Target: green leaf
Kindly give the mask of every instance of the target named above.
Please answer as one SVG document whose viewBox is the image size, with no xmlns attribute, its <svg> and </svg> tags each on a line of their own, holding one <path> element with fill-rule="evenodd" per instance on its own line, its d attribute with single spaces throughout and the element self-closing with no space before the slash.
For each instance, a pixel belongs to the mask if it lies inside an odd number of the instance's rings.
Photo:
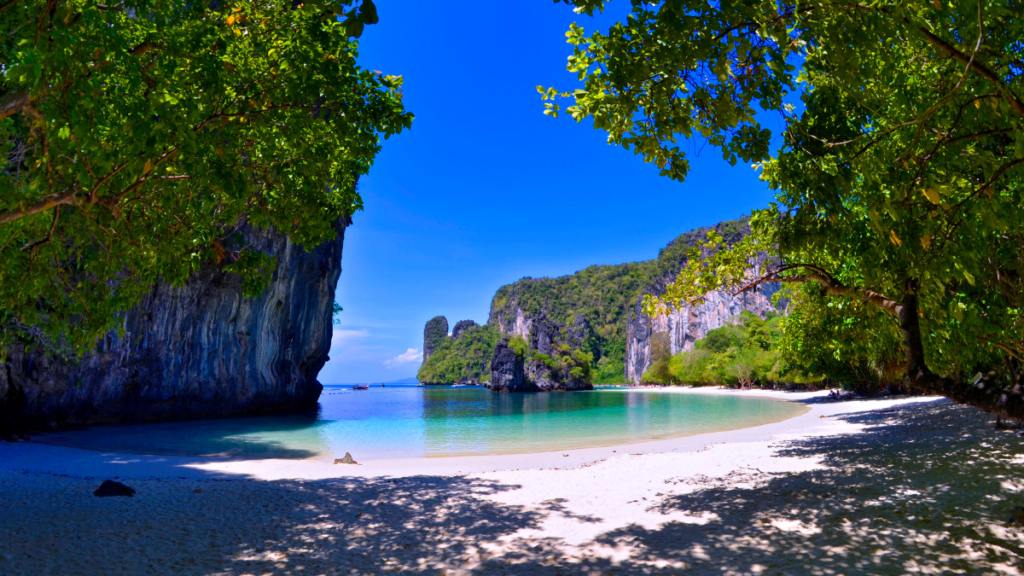
<svg viewBox="0 0 1024 576">
<path fill-rule="evenodd" d="M 376 8 L 372 0 L 363 0 L 359 10 L 359 17 L 361 22 L 368 25 L 377 24 L 379 20 Z"/>
</svg>

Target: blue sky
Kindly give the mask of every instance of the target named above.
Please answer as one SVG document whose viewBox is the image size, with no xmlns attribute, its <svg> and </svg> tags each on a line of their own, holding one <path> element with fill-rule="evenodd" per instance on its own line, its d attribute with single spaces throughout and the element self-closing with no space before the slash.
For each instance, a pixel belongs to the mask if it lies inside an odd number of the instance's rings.
<svg viewBox="0 0 1024 576">
<path fill-rule="evenodd" d="M 381 22 L 366 28 L 359 49 L 363 67 L 405 76 L 405 106 L 416 115 L 412 129 L 386 142 L 372 170 L 359 186 L 365 205 L 347 232 L 337 299 L 344 308 L 332 342 L 331 359 L 318 377 L 323 384 L 396 380 L 416 375 L 424 322 L 438 314 L 447 316 L 450 325 L 464 318 L 486 323 L 490 301 L 497 288 L 520 278 L 570 274 L 591 264 L 611 264 L 655 258 L 660 247 L 687 230 L 733 218 L 767 205 L 773 196 L 749 165 L 729 166 L 716 149 L 690 142 L 691 175 L 681 184 L 659 176 L 656 168 L 623 149 L 607 145 L 605 134 L 565 117 L 545 117 L 536 85 L 574 88 L 576 78 L 564 70 L 571 50 L 563 35 L 573 21 L 587 29 L 605 28 L 628 11 L 629 1 L 612 1 L 606 14 L 595 20 L 549 0 L 477 3 L 376 0 Z"/>
</svg>

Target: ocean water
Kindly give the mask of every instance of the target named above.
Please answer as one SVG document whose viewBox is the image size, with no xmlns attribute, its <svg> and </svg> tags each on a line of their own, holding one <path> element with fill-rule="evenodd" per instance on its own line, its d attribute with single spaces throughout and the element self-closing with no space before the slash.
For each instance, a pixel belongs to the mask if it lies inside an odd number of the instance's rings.
<svg viewBox="0 0 1024 576">
<path fill-rule="evenodd" d="M 36 436 L 34 441 L 96 450 L 139 454 L 244 458 L 300 458 L 333 456 L 350 452 L 359 460 L 387 458 L 526 453 L 624 444 L 754 426 L 784 420 L 807 411 L 801 404 L 763 398 L 609 390 L 564 393 L 494 394 L 483 388 L 420 387 L 375 385 L 368 391 L 353 391 L 350 386 L 326 386 L 317 410 L 304 414 L 137 425 L 107 426 Z"/>
</svg>

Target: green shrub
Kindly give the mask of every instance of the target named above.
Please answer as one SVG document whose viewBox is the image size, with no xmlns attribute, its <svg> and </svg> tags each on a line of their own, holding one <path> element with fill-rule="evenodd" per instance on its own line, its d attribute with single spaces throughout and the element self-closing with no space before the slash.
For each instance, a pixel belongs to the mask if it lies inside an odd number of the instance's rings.
<svg viewBox="0 0 1024 576">
<path fill-rule="evenodd" d="M 781 368 L 780 342 L 784 317 L 776 315 L 764 320 L 747 311 L 730 319 L 729 323 L 717 329 L 709 331 L 703 339 L 697 341 L 693 350 L 676 353 L 667 361 L 667 370 L 655 361 L 649 371 L 652 382 L 679 383 L 698 385 L 747 385 L 758 381 L 762 383 L 777 382 L 787 375 Z"/>
<path fill-rule="evenodd" d="M 509 348 L 518 356 L 525 357 L 529 349 L 529 344 L 520 336 L 517 335 L 510 338 L 508 344 Z"/>
</svg>

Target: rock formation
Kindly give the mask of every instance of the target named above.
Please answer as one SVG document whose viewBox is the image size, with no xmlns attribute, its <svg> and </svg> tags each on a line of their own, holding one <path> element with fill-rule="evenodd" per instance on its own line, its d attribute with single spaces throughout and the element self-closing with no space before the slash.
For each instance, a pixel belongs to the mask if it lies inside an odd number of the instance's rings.
<svg viewBox="0 0 1024 576">
<path fill-rule="evenodd" d="M 463 320 L 456 323 L 452 331 L 450 338 L 453 340 L 458 339 L 459 337 L 466 329 L 477 326 L 476 322 L 472 320 Z"/>
<path fill-rule="evenodd" d="M 503 339 L 496 346 L 491 362 L 491 381 L 489 385 L 492 392 L 520 392 L 537 391 L 538 389 L 525 375 L 523 355 L 518 354 L 510 347 L 507 339 Z"/>
<path fill-rule="evenodd" d="M 436 316 L 426 323 L 424 329 L 423 356 L 424 363 L 428 359 L 433 352 L 443 343 L 448 336 L 448 322 L 445 316 Z"/>
<path fill-rule="evenodd" d="M 0 424 L 8 430 L 48 428 L 88 424 L 194 418 L 289 411 L 315 407 L 322 388 L 316 377 L 328 358 L 332 333 L 332 306 L 340 273 L 345 222 L 336 222 L 337 237 L 308 252 L 280 234 L 245 227 L 243 240 L 248 246 L 278 259 L 270 284 L 256 298 L 244 298 L 240 278 L 211 265 L 198 270 L 184 286 L 174 287 L 164 283 L 155 284 L 147 298 L 123 316 L 122 335 L 113 330 L 100 341 L 93 352 L 79 359 L 66 359 L 15 349 L 0 367 Z"/>
<path fill-rule="evenodd" d="M 731 317 L 745 310 L 763 317 L 765 312 L 774 309 L 770 298 L 780 287 L 774 284 L 762 285 L 755 291 L 735 297 L 727 293 L 712 293 L 701 307 L 688 307 L 652 321 L 643 314 L 640 303 L 645 294 L 661 294 L 686 263 L 691 249 L 704 241 L 709 231 L 714 230 L 730 245 L 750 232 L 745 220 L 736 220 L 690 231 L 679 236 L 660 251 L 657 259 L 624 264 L 591 266 L 574 274 L 555 278 L 526 278 L 499 288 L 492 302 L 488 323 L 497 326 L 500 333 L 523 338 L 535 349 L 545 348 L 543 341 L 551 331 L 548 325 L 553 322 L 559 326 L 565 343 L 593 354 L 595 362 L 601 366 L 603 382 L 638 382 L 651 363 L 651 337 L 658 333 L 668 344 L 662 348 L 671 353 L 689 349 L 710 330 L 720 327 Z"/>
<path fill-rule="evenodd" d="M 518 355 L 509 347 L 507 338 L 499 342 L 491 362 L 491 387 L 494 392 L 592 390 L 591 369 L 588 359 L 581 355 L 580 342 L 586 338 L 586 322 L 580 317 L 571 329 L 567 330 L 565 326 L 542 316 L 532 321 L 525 341 L 528 348 L 523 355 Z M 509 354 L 516 355 L 515 364 Z M 518 380 L 521 371 L 523 382 Z M 581 337 L 575 343 L 573 337 Z"/>
</svg>

